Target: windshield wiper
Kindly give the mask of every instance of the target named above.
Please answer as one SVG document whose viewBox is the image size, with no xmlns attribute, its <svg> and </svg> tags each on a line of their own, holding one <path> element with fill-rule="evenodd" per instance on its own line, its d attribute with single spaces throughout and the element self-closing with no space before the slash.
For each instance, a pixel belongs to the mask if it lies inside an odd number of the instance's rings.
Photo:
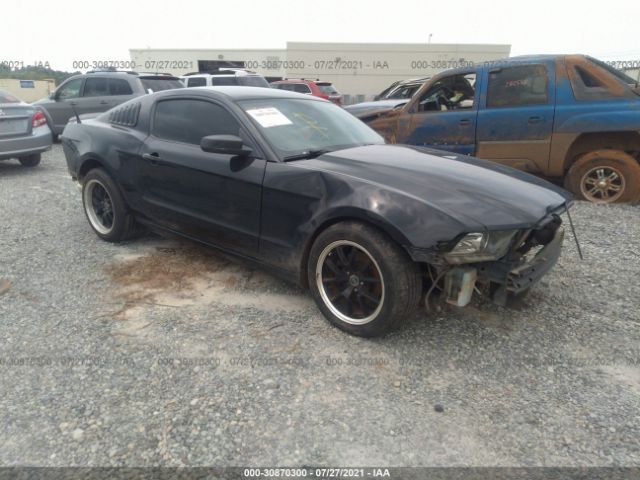
<svg viewBox="0 0 640 480">
<path fill-rule="evenodd" d="M 297 154 L 286 156 L 283 159 L 285 162 L 299 160 L 316 158 L 327 153 L 331 152 L 331 150 L 325 149 L 319 149 L 317 150 L 311 150 L 302 152 Z"/>
</svg>

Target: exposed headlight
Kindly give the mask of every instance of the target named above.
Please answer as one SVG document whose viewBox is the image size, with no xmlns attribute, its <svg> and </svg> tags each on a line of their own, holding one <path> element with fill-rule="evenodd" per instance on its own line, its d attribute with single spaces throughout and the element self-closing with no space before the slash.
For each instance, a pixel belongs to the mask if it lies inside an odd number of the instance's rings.
<svg viewBox="0 0 640 480">
<path fill-rule="evenodd" d="M 497 260 L 507 253 L 512 240 L 517 232 L 516 230 L 481 232 L 466 234 L 463 238 L 459 240 L 452 250 L 444 254 L 444 258 L 451 264 L 458 264 Z"/>
</svg>

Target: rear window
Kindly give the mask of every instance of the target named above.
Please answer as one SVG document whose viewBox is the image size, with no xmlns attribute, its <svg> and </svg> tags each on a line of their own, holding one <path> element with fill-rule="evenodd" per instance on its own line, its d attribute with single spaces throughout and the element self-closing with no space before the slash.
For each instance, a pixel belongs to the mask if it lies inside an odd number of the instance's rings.
<svg viewBox="0 0 640 480">
<path fill-rule="evenodd" d="M 265 78 L 261 76 L 255 76 L 244 76 L 238 77 L 239 84 L 245 86 L 260 87 L 269 88 L 269 85 Z"/>
<path fill-rule="evenodd" d="M 334 86 L 330 83 L 318 83 L 316 84 L 323 93 L 328 94 L 338 94 L 338 92 Z"/>
<path fill-rule="evenodd" d="M 237 86 L 238 84 L 236 77 L 212 77 L 211 80 L 211 85 L 216 86 Z"/>
<path fill-rule="evenodd" d="M 206 78 L 202 77 L 197 77 L 195 78 L 189 78 L 187 82 L 187 86 L 190 87 L 195 87 L 206 86 Z"/>
<path fill-rule="evenodd" d="M 20 103 L 20 100 L 8 92 L 1 90 L 0 91 L 0 103 Z"/>
<path fill-rule="evenodd" d="M 146 92 L 150 89 L 153 93 L 154 92 L 179 88 L 183 88 L 185 86 L 176 78 L 168 77 L 170 78 L 141 78 L 142 85 Z"/>
</svg>

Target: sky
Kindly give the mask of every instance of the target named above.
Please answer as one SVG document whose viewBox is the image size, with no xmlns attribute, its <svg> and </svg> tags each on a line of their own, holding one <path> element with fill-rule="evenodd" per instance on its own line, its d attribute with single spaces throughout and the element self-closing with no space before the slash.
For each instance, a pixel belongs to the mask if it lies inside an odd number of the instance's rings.
<svg viewBox="0 0 640 480">
<path fill-rule="evenodd" d="M 318 42 L 427 43 L 430 35 L 432 43 L 471 43 L 512 44 L 511 55 L 546 53 L 584 53 L 606 60 L 640 60 L 640 2 L 612 0 L 602 3 L 537 0 L 533 2 L 460 0 L 434 1 L 404 0 L 400 2 L 377 2 L 358 0 L 271 0 L 256 2 L 239 0 L 222 2 L 213 0 L 108 0 L 66 0 L 62 2 L 31 0 L 27 2 L 9 1 L 2 6 L 0 28 L 0 61 L 21 61 L 27 64 L 48 61 L 54 69 L 70 70 L 74 60 L 100 61 L 129 60 L 129 48 L 285 48 L 287 41 Z"/>
</svg>

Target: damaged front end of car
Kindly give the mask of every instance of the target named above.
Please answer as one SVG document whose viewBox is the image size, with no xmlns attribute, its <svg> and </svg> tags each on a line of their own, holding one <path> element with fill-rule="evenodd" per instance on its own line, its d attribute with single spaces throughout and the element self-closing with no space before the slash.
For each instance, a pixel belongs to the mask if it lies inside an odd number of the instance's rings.
<svg viewBox="0 0 640 480">
<path fill-rule="evenodd" d="M 529 228 L 506 230 L 491 230 L 465 233 L 449 242 L 442 242 L 430 252 L 412 252 L 412 256 L 427 264 L 426 269 L 427 284 L 431 286 L 426 290 L 425 303 L 428 307 L 430 295 L 437 289 L 441 292 L 443 300 L 452 305 L 463 307 L 470 303 L 474 292 L 490 298 L 499 305 L 506 305 L 509 299 L 519 296 L 526 292 L 545 275 L 557 262 L 561 253 L 564 236 L 564 230 L 560 214 L 567 209 L 565 205 L 545 217 Z"/>
</svg>

